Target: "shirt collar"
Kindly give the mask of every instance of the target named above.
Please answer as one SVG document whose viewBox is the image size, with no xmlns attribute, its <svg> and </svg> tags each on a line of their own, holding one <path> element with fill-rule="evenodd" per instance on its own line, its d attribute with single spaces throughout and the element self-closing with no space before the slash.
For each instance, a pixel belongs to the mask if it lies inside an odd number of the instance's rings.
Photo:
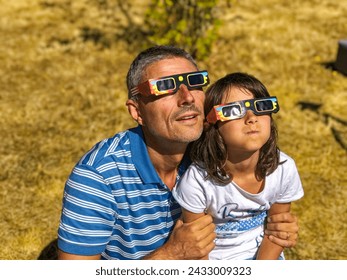
<svg viewBox="0 0 347 280">
<path fill-rule="evenodd" d="M 131 147 L 130 146 L 133 161 L 136 168 L 142 180 L 146 183 L 159 183 L 163 184 L 162 180 L 157 173 L 150 159 L 147 148 L 144 139 L 143 131 L 140 125 L 134 128 L 129 129 L 129 136 Z M 182 160 L 178 168 L 178 180 L 183 174 L 191 163 L 189 156 L 185 155 Z"/>
</svg>

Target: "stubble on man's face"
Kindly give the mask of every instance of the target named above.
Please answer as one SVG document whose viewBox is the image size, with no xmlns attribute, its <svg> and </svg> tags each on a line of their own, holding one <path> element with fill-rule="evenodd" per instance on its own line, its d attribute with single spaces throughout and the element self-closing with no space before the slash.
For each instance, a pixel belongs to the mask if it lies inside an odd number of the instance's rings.
<svg viewBox="0 0 347 280">
<path fill-rule="evenodd" d="M 188 91 L 186 87 L 182 86 L 179 91 L 174 94 L 157 97 L 142 98 L 139 102 L 139 107 L 142 115 L 144 132 L 146 131 L 146 138 L 157 138 L 155 139 L 147 139 L 150 141 L 165 141 L 173 143 L 183 143 L 187 144 L 198 139 L 202 133 L 204 116 L 203 111 L 204 94 L 202 90 L 196 90 Z M 181 58 L 174 58 L 160 61 L 148 66 L 146 70 L 146 78 L 158 78 L 171 75 L 190 72 L 197 71 L 194 65 L 188 60 Z"/>
</svg>

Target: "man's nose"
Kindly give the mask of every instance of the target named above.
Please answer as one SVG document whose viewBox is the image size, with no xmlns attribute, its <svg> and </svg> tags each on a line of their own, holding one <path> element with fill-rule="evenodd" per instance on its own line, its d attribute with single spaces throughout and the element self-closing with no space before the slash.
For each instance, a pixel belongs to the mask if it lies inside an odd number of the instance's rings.
<svg viewBox="0 0 347 280">
<path fill-rule="evenodd" d="M 179 97 L 180 101 L 183 104 L 189 104 L 194 102 L 195 100 L 193 95 L 191 91 L 190 92 L 186 85 L 182 84 L 181 84 L 179 88 L 177 93 Z"/>
</svg>

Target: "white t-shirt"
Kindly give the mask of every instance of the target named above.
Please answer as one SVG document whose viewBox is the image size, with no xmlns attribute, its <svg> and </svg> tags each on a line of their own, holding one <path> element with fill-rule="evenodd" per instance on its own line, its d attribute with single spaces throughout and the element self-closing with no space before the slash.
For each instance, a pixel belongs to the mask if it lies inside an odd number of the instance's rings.
<svg viewBox="0 0 347 280">
<path fill-rule="evenodd" d="M 252 194 L 245 191 L 234 182 L 224 185 L 218 185 L 209 180 L 205 180 L 207 172 L 194 164 L 191 165 L 181 178 L 178 184 L 173 190 L 173 194 L 175 198 L 181 206 L 191 212 L 196 213 L 207 212 L 213 216 L 216 227 L 216 248 L 209 254 L 209 259 L 249 259 L 254 257 L 259 246 L 263 238 L 264 226 L 264 221 L 267 215 L 267 211 L 273 203 L 288 203 L 300 199 L 304 194 L 301 182 L 294 160 L 281 151 L 280 156 L 280 162 L 286 161 L 279 165 L 277 169 L 265 179 L 265 185 L 262 191 L 257 194 Z"/>
</svg>

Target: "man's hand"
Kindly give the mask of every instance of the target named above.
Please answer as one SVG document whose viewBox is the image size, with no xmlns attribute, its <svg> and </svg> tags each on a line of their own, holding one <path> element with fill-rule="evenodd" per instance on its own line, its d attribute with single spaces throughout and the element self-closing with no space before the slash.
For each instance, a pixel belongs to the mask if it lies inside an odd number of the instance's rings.
<svg viewBox="0 0 347 280">
<path fill-rule="evenodd" d="M 290 248 L 294 247 L 296 245 L 297 241 L 299 228 L 298 223 L 298 218 L 293 214 L 288 212 L 286 213 L 275 214 L 268 217 L 267 223 L 265 231 L 265 234 L 269 235 L 269 239 L 273 242 L 283 247 Z"/>
<path fill-rule="evenodd" d="M 205 215 L 194 221 L 189 223 L 184 223 L 180 220 L 177 221 L 171 234 L 168 241 L 163 246 L 146 257 L 144 259 L 188 260 L 199 259 L 205 257 L 215 247 L 214 240 L 216 236 L 215 231 L 215 226 L 212 221 L 212 217 L 209 215 Z"/>
</svg>

